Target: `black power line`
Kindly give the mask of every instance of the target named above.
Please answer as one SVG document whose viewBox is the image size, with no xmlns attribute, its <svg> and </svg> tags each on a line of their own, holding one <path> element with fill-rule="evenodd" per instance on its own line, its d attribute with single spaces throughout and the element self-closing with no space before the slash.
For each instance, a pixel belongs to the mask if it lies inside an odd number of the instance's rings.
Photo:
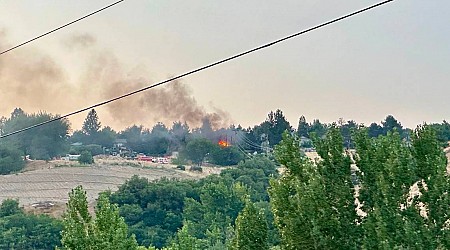
<svg viewBox="0 0 450 250">
<path fill-rule="evenodd" d="M 84 19 L 91 16 L 96 14 L 113 6 L 126 0 L 121 0 L 113 3 L 98 10 L 84 16 L 68 23 L 61 26 L 43 34 L 29 40 L 27 40 L 27 41 L 17 45 L 4 51 L 0 52 L 0 55 L 2 55 L 13 50 L 18 48 L 31 42 L 43 37 L 52 33 L 68 26 Z"/>
<path fill-rule="evenodd" d="M 179 75 L 154 84 L 122 95 L 90 106 L 67 114 L 59 117 L 54 118 L 44 122 L 37 124 L 18 130 L 2 135 L 0 135 L 0 139 L 32 129 L 64 118 L 107 104 L 124 98 L 147 90 L 184 77 L 193 74 L 238 58 L 246 55 L 269 47 L 287 40 L 301 35 L 323 27 L 334 23 L 353 16 L 367 11 L 388 3 L 395 0 L 387 0 L 343 16 L 299 32 L 279 39 L 274 41 L 240 53 L 218 61 L 209 64 L 193 70 L 183 73 Z"/>
</svg>

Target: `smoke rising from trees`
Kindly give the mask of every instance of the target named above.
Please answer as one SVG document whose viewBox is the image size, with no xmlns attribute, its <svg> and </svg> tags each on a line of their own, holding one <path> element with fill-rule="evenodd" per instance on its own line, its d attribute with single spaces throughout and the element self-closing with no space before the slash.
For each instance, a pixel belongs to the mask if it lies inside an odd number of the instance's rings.
<svg viewBox="0 0 450 250">
<path fill-rule="evenodd" d="M 35 49 L 30 45 L 0 56 L 0 84 L 1 88 L 0 97 L 2 104 L 0 108 L 0 115 L 7 116 L 16 107 L 20 107 L 30 112 L 45 110 L 50 112 L 63 114 L 143 87 L 153 83 L 149 78 L 141 73 L 128 72 L 111 51 L 107 51 L 96 45 L 96 39 L 88 34 L 74 34 L 62 40 L 61 44 L 68 54 L 75 53 L 84 59 L 81 70 L 82 74 L 75 79 L 70 77 L 70 68 L 64 68 L 63 64 L 51 56 Z M 191 127 L 197 127 L 201 125 L 204 118 L 209 118 L 213 128 L 227 127 L 231 122 L 230 114 L 213 106 L 213 112 L 209 112 L 202 106 L 198 104 L 191 91 L 183 82 L 177 81 L 135 95 L 107 105 L 98 109 L 107 124 L 117 128 L 122 128 L 135 124 L 142 124 L 149 126 L 158 122 L 162 122 L 168 125 L 175 121 L 187 122 Z M 0 30 L 0 50 L 8 49 L 12 45 L 7 43 L 7 32 Z M 76 124 L 80 124 L 84 115 L 70 119 Z"/>
</svg>

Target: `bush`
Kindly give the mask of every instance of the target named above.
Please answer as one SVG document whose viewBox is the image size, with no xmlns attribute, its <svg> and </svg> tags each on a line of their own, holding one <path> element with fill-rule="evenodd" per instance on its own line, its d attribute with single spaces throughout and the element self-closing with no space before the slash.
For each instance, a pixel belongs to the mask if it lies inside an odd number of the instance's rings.
<svg viewBox="0 0 450 250">
<path fill-rule="evenodd" d="M 19 150 L 14 148 L 10 148 L 5 146 L 0 146 L 0 174 L 10 174 L 10 173 L 19 171 L 23 169 L 25 165 L 25 162 Z"/>
<path fill-rule="evenodd" d="M 92 154 L 88 151 L 83 151 L 82 153 L 81 151 L 80 157 L 79 155 L 78 162 L 81 164 L 90 164 L 94 163 L 94 160 Z"/>
</svg>

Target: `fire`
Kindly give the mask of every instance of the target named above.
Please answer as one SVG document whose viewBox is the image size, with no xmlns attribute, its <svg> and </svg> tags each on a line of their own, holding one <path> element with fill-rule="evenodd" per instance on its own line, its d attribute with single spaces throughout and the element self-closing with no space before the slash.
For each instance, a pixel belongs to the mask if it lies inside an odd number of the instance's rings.
<svg viewBox="0 0 450 250">
<path fill-rule="evenodd" d="M 219 140 L 218 145 L 222 147 L 229 147 L 230 145 L 227 141 L 221 140 Z"/>
</svg>

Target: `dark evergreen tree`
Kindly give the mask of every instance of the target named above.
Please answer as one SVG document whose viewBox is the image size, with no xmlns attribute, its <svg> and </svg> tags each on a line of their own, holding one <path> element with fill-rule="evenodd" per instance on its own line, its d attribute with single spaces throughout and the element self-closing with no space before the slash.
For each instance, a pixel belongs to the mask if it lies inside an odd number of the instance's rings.
<svg viewBox="0 0 450 250">
<path fill-rule="evenodd" d="M 383 127 L 379 125 L 376 123 L 371 123 L 371 124 L 368 129 L 368 135 L 373 138 L 373 137 L 377 137 L 384 134 Z"/>
<path fill-rule="evenodd" d="M 300 137 L 304 137 L 309 138 L 308 132 L 309 130 L 309 124 L 306 122 L 306 118 L 302 115 L 299 119 L 299 125 L 298 123 L 297 133 L 299 136 Z"/>
<path fill-rule="evenodd" d="M 382 123 L 383 129 L 383 134 L 386 135 L 387 135 L 388 132 L 393 132 L 391 131 L 397 130 L 399 134 L 403 136 L 403 128 L 400 122 L 397 121 L 392 115 L 388 115 Z"/>
<path fill-rule="evenodd" d="M 84 121 L 82 128 L 83 133 L 90 136 L 96 136 L 98 132 L 99 132 L 101 128 L 101 124 L 99 120 L 99 118 L 95 109 L 92 109 L 88 114 Z"/>
<path fill-rule="evenodd" d="M 310 137 L 313 133 L 318 137 L 319 138 L 320 138 L 324 137 L 327 131 L 327 126 L 326 124 L 322 124 L 319 119 L 314 119 L 312 124 L 309 126 L 309 130 L 308 133 Z"/>
</svg>

